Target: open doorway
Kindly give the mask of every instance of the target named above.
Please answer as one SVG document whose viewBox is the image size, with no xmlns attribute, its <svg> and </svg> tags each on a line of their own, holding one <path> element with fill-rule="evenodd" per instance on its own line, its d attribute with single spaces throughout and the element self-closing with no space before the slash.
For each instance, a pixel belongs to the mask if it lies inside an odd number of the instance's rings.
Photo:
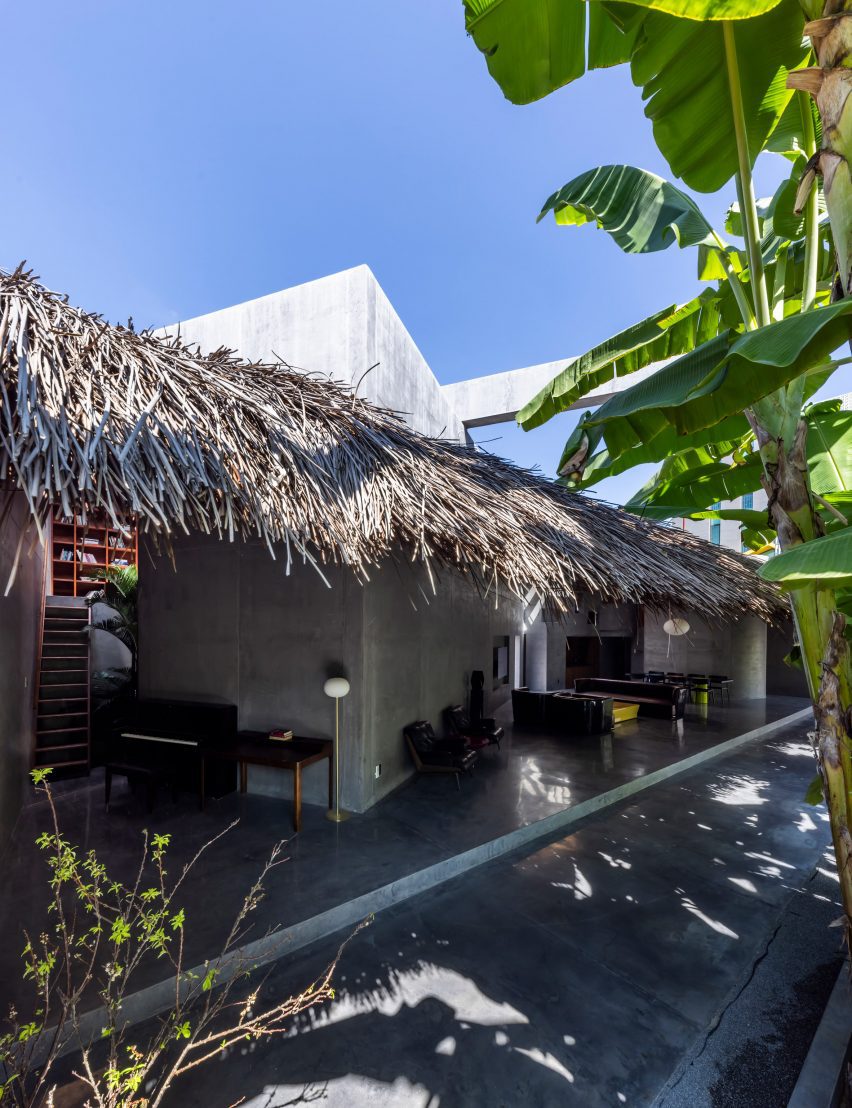
<svg viewBox="0 0 852 1108">
<path fill-rule="evenodd" d="M 630 669 L 632 639 L 628 636 L 610 636 L 600 637 L 594 636 L 566 636 L 565 684 L 570 688 L 577 678 L 600 677 L 622 679 Z"/>
</svg>

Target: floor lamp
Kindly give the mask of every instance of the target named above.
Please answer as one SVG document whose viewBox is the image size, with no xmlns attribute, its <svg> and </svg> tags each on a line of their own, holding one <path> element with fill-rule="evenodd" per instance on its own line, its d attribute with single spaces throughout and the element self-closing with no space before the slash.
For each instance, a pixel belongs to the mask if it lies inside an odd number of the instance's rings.
<svg viewBox="0 0 852 1108">
<path fill-rule="evenodd" d="M 327 810 L 327 818 L 335 822 L 341 822 L 349 818 L 350 813 L 340 808 L 339 755 L 339 700 L 350 692 L 350 685 L 347 679 L 343 677 L 331 677 L 324 683 L 324 693 L 335 700 L 335 731 L 334 754 L 335 789 L 335 807 Z"/>
</svg>

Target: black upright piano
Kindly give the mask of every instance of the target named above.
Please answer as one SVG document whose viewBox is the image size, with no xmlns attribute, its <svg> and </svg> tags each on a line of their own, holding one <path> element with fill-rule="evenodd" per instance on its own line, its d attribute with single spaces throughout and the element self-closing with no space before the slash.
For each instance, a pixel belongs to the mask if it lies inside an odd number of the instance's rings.
<svg viewBox="0 0 852 1108">
<path fill-rule="evenodd" d="M 203 755 L 206 750 L 234 745 L 237 733 L 238 711 L 235 704 L 172 699 L 140 699 L 135 704 L 133 713 L 125 717 L 117 729 L 115 750 L 110 752 L 108 763 L 148 768 L 171 782 L 173 788 L 219 797 L 236 790 L 236 763 L 213 758 L 205 763 Z"/>
</svg>

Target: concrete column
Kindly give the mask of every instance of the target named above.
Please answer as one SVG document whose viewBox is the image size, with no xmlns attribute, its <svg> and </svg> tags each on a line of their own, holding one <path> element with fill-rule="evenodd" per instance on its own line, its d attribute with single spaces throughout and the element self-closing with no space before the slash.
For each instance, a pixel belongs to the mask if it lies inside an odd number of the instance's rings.
<svg viewBox="0 0 852 1108">
<path fill-rule="evenodd" d="M 522 682 L 523 648 L 523 640 L 521 634 L 513 634 L 510 639 L 510 673 L 511 687 L 515 688 L 520 686 Z"/>
<path fill-rule="evenodd" d="M 731 650 L 729 666 L 723 666 L 722 672 L 726 672 L 733 680 L 732 695 L 737 698 L 749 699 L 754 698 L 764 698 L 766 693 L 767 628 L 764 622 L 755 617 L 746 617 L 730 627 Z"/>
<path fill-rule="evenodd" d="M 526 631 L 526 682 L 528 687 L 533 690 L 545 690 L 547 686 L 547 625 L 540 620 Z"/>
</svg>

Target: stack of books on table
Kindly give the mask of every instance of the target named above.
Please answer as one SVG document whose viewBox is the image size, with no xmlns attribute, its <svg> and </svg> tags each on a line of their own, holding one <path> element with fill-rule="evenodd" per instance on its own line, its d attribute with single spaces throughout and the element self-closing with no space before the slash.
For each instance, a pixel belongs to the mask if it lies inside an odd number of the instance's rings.
<svg viewBox="0 0 852 1108">
<path fill-rule="evenodd" d="M 274 729 L 269 732 L 269 738 L 272 740 L 285 742 L 293 739 L 293 730 Z"/>
</svg>

